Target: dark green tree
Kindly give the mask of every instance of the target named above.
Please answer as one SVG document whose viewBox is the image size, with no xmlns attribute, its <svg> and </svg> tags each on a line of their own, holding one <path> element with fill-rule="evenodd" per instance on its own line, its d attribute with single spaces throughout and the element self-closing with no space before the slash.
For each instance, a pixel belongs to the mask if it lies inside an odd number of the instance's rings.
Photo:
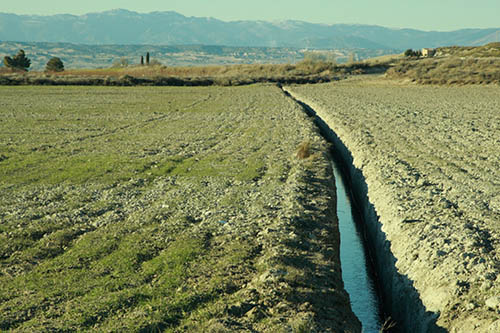
<svg viewBox="0 0 500 333">
<path fill-rule="evenodd" d="M 150 61 L 150 56 L 149 52 L 147 52 L 146 57 L 146 65 L 149 65 Z"/>
<path fill-rule="evenodd" d="M 14 69 L 27 71 L 30 66 L 31 62 L 26 56 L 24 50 L 21 49 L 18 53 L 18 54 L 12 57 L 6 56 L 4 58 L 4 65 L 9 68 Z"/>
<path fill-rule="evenodd" d="M 55 72 L 60 72 L 64 71 L 64 65 L 61 59 L 57 57 L 53 57 L 47 62 L 46 67 L 46 71 Z"/>
<path fill-rule="evenodd" d="M 407 57 L 420 57 L 422 56 L 422 52 L 419 50 L 415 50 L 415 51 L 411 49 L 408 49 L 404 52 L 404 56 Z"/>
<path fill-rule="evenodd" d="M 144 56 L 141 55 L 140 64 L 142 67 L 144 64 Z"/>
</svg>

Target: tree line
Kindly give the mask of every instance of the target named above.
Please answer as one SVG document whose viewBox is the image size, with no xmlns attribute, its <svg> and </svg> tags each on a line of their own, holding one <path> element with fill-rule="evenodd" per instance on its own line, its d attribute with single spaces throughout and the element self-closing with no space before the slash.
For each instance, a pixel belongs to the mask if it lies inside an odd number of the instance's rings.
<svg viewBox="0 0 500 333">
<path fill-rule="evenodd" d="M 3 60 L 4 65 L 8 68 L 13 69 L 11 70 L 27 71 L 31 64 L 31 59 L 27 58 L 25 52 L 21 49 L 17 54 L 11 57 L 6 55 Z M 64 65 L 61 59 L 57 57 L 53 57 L 47 62 L 45 70 L 51 72 L 59 72 L 64 71 Z"/>
<path fill-rule="evenodd" d="M 19 71 L 27 71 L 31 64 L 31 60 L 27 58 L 25 52 L 21 49 L 16 55 L 12 56 L 5 56 L 3 60 L 4 65 L 8 68 Z M 46 63 L 45 71 L 50 72 L 60 72 L 64 71 L 64 64 L 61 59 L 57 57 L 53 57 Z M 140 61 L 140 65 L 155 65 L 160 63 L 156 61 L 151 61 L 149 52 L 147 52 L 145 57 L 141 55 Z M 123 57 L 120 62 L 112 64 L 116 67 L 128 67 L 128 61 Z"/>
</svg>

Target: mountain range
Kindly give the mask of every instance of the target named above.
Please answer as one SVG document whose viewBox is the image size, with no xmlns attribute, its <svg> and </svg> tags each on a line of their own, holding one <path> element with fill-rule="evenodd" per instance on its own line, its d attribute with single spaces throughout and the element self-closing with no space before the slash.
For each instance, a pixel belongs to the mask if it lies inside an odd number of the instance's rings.
<svg viewBox="0 0 500 333">
<path fill-rule="evenodd" d="M 118 9 L 99 13 L 91 13 L 79 16 L 64 14 L 48 16 L 22 15 L 0 13 L 0 41 L 35 42 L 64 42 L 69 43 L 103 45 L 107 44 L 138 45 L 144 44 L 155 45 L 219 45 L 239 47 L 286 47 L 316 49 L 401 49 L 458 45 L 469 46 L 480 45 L 498 40 L 500 28 L 482 29 L 467 29 L 445 32 L 408 29 L 396 29 L 370 25 L 328 24 L 316 24 L 292 20 L 276 22 L 260 21 L 223 21 L 213 18 L 187 17 L 173 11 L 144 13 L 139 13 L 122 9 Z"/>
</svg>

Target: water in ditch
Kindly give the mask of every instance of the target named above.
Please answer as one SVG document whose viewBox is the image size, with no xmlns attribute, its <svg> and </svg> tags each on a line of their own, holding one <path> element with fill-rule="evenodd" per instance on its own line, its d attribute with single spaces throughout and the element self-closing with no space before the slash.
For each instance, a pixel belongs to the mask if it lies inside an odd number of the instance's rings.
<svg viewBox="0 0 500 333">
<path fill-rule="evenodd" d="M 350 193 L 347 191 L 348 187 L 336 162 L 332 162 L 333 169 L 336 182 L 337 204 L 337 214 L 339 221 L 339 225 L 341 242 L 340 251 L 342 273 L 345 289 L 349 293 L 352 310 L 361 322 L 365 333 L 379 332 L 381 325 L 379 306 L 379 302 L 375 285 L 371 276 L 363 243 L 363 238 L 356 225 L 356 221 L 359 217 L 351 200 Z"/>
</svg>

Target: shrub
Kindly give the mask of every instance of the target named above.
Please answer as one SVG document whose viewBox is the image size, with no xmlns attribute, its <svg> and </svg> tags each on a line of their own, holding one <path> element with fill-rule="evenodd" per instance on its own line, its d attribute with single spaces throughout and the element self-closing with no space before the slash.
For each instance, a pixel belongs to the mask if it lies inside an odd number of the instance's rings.
<svg viewBox="0 0 500 333">
<path fill-rule="evenodd" d="M 303 141 L 299 146 L 297 150 L 297 158 L 301 159 L 305 159 L 311 156 L 310 146 L 310 142 L 308 141 Z"/>
<path fill-rule="evenodd" d="M 404 52 L 404 56 L 407 57 L 420 57 L 422 56 L 422 52 L 419 50 L 415 50 L 415 51 L 411 49 L 408 49 Z"/>
<path fill-rule="evenodd" d="M 112 65 L 113 68 L 125 68 L 129 66 L 129 64 L 130 64 L 128 59 L 124 57 L 121 58 L 116 60 L 115 60 Z"/>
<path fill-rule="evenodd" d="M 412 56 L 414 51 L 412 49 L 408 49 L 404 52 L 404 56 L 407 57 L 408 57 Z"/>
<path fill-rule="evenodd" d="M 24 50 L 21 49 L 18 53 L 18 54 L 12 57 L 6 56 L 4 58 L 4 65 L 9 68 L 19 70 L 28 71 L 26 70 L 30 67 L 31 61 L 31 60 L 26 57 Z"/>
<path fill-rule="evenodd" d="M 46 71 L 55 72 L 60 72 L 64 71 L 64 65 L 61 59 L 57 57 L 53 57 L 47 62 L 46 67 Z"/>
</svg>

